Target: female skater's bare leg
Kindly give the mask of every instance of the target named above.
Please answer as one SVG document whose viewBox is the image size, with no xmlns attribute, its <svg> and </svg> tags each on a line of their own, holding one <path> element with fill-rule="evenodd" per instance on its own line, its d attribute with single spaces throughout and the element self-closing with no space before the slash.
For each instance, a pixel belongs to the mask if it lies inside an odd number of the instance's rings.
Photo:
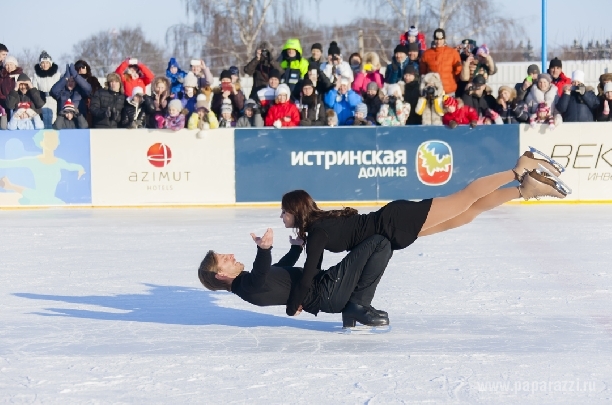
<svg viewBox="0 0 612 405">
<path fill-rule="evenodd" d="M 462 226 L 469 223 L 475 218 L 482 213 L 497 207 L 507 202 L 522 197 L 517 187 L 509 187 L 511 188 L 498 189 L 478 200 L 465 211 L 457 216 L 430 228 L 421 231 L 418 236 L 420 237 L 427 236 Z"/>
</svg>

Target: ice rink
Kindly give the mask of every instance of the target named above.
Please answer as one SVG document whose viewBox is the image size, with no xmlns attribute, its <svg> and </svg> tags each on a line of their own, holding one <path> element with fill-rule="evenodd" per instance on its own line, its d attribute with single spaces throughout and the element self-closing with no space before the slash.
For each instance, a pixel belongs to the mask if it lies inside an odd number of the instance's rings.
<svg viewBox="0 0 612 405">
<path fill-rule="evenodd" d="M 154 404 L 388 404 L 411 403 L 520 404 L 609 404 L 612 398 L 612 205 L 534 205 L 503 207 L 483 215 L 463 228 L 421 239 L 407 249 L 395 253 L 377 291 L 373 306 L 388 311 L 393 331 L 386 334 L 359 336 L 338 334 L 342 322 L 340 314 L 286 316 L 284 307 L 257 308 L 226 292 L 207 292 L 199 282 L 196 269 L 208 249 L 235 254 L 249 269 L 257 250 L 248 233 L 262 234 L 267 226 L 275 229 L 274 259 L 280 258 L 289 247 L 290 230 L 283 229 L 279 209 L 261 208 L 155 209 L 54 209 L 0 212 L 2 228 L 0 300 L 0 403 L 49 404 L 113 403 Z M 326 253 L 324 266 L 335 264 L 343 255 Z"/>
</svg>

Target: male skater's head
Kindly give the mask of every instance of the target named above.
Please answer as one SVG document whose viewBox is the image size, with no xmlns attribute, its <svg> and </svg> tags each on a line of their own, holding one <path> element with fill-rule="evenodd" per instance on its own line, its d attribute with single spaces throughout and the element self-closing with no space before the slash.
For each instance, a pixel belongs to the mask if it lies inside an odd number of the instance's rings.
<svg viewBox="0 0 612 405">
<path fill-rule="evenodd" d="M 210 250 L 206 255 L 201 263 L 198 272 L 198 276 L 202 284 L 208 289 L 213 291 L 222 290 L 231 291 L 231 286 L 232 282 L 244 269 L 244 264 L 235 260 L 234 254 L 220 254 Z"/>
</svg>

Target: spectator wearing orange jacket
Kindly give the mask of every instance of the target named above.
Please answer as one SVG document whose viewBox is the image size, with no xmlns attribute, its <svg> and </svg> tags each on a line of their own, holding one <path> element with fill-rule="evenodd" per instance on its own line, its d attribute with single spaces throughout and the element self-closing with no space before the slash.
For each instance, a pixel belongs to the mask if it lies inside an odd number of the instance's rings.
<svg viewBox="0 0 612 405">
<path fill-rule="evenodd" d="M 456 49 L 447 46 L 445 39 L 445 31 L 439 28 L 434 31 L 434 38 L 435 48 L 428 49 L 423 54 L 420 64 L 420 74 L 423 75 L 432 72 L 438 73 L 440 75 L 445 93 L 453 96 L 457 89 L 457 78 L 461 72 L 462 66 L 460 55 Z"/>
<path fill-rule="evenodd" d="M 269 109 L 265 119 L 265 126 L 273 126 L 277 128 L 286 127 L 292 127 L 299 126 L 300 122 L 300 114 L 295 104 L 290 101 L 289 100 L 291 92 L 289 86 L 285 84 L 280 84 L 277 88 L 275 93 L 276 99 L 276 103 Z"/>
<path fill-rule="evenodd" d="M 124 89 L 125 95 L 131 97 L 134 88 L 137 87 L 144 89 L 152 82 L 155 76 L 147 66 L 139 62 L 137 59 L 128 58 L 121 63 L 115 72 L 121 76 Z"/>
</svg>

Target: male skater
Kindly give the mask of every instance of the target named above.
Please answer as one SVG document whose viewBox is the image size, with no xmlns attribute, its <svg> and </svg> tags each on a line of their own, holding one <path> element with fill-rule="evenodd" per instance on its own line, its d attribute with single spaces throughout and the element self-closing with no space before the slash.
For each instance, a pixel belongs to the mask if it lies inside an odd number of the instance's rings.
<svg viewBox="0 0 612 405">
<path fill-rule="evenodd" d="M 349 253 L 341 262 L 327 270 L 321 270 L 314 280 L 311 288 L 299 309 L 297 314 L 304 310 L 315 315 L 320 311 L 330 313 L 343 313 L 343 327 L 354 327 L 357 322 L 369 326 L 384 326 L 390 323 L 386 312 L 374 309 L 371 304 L 377 286 L 392 255 L 390 243 L 384 236 L 374 235 L 364 241 Z M 244 271 L 244 265 L 236 261 L 233 254 L 220 254 L 210 250 L 203 260 L 198 271 L 199 280 L 209 290 L 225 290 L 230 291 L 249 303 L 259 306 L 286 305 L 291 291 L 301 278 L 303 268 L 294 267 L 302 251 L 303 242 L 299 239 L 290 238 L 291 249 L 279 262 L 273 265 L 271 252 L 273 240 L 273 231 L 269 227 L 262 237 L 251 235 L 257 246 L 257 253 L 251 273 Z"/>
</svg>

